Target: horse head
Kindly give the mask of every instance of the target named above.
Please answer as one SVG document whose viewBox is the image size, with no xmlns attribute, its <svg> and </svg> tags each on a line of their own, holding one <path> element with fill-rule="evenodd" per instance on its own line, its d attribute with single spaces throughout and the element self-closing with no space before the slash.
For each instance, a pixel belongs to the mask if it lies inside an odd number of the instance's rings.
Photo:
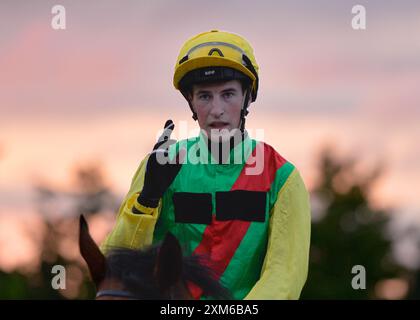
<svg viewBox="0 0 420 320">
<path fill-rule="evenodd" d="M 189 285 L 198 286 L 204 294 L 212 297 L 225 299 L 229 298 L 229 293 L 219 282 L 214 274 L 202 257 L 194 256 L 184 257 L 178 240 L 175 236 L 168 232 L 160 245 L 150 247 L 143 250 L 138 250 L 122 248 L 113 248 L 105 256 L 90 235 L 88 225 L 85 219 L 81 214 L 79 229 L 79 246 L 81 254 L 87 264 L 92 279 L 97 289 L 96 299 L 179 299 L 184 300 L 193 299 L 189 289 Z"/>
</svg>

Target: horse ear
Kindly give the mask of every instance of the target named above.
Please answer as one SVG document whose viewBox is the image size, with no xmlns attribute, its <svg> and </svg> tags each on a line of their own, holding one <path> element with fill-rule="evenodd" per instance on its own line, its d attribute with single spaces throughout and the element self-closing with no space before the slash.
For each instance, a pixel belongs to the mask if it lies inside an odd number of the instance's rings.
<svg viewBox="0 0 420 320">
<path fill-rule="evenodd" d="M 97 287 L 104 278 L 105 276 L 106 262 L 105 264 L 106 259 L 90 235 L 88 225 L 83 215 L 80 215 L 79 226 L 79 248 L 82 256 L 86 262 L 88 266 L 92 279 Z"/>
<path fill-rule="evenodd" d="M 178 240 L 172 233 L 168 232 L 166 235 L 164 240 L 158 251 L 157 258 L 155 266 L 155 277 L 157 281 L 160 291 L 163 292 L 167 291 L 179 281 L 182 275 L 182 268 L 183 260 L 182 251 Z"/>
</svg>

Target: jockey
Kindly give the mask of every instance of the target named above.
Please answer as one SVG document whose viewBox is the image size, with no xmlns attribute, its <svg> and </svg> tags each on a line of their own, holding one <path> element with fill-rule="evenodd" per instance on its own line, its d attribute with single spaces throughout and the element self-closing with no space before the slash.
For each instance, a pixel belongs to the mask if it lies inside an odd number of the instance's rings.
<svg viewBox="0 0 420 320">
<path fill-rule="evenodd" d="M 309 196 L 298 170 L 268 144 L 250 138 L 244 126 L 249 105 L 256 100 L 259 81 L 258 66 L 251 46 L 245 39 L 236 34 L 214 30 L 191 37 L 182 47 L 176 62 L 173 83 L 186 99 L 193 114 L 193 119 L 198 121 L 201 131 L 199 136 L 174 143 L 169 138 L 174 126 L 171 120 L 166 122 L 163 134 L 155 146 L 153 152 L 142 161 L 133 178 L 130 190 L 121 205 L 115 227 L 102 245 L 102 250 L 106 251 L 113 247 L 140 248 L 160 242 L 168 230 L 179 239 L 186 255 L 195 254 L 207 257 L 211 267 L 220 280 L 231 292 L 234 299 L 298 299 L 307 277 L 310 239 L 310 215 Z M 189 288 L 194 298 L 205 299 L 200 289 L 190 284 Z M 165 163 L 161 161 L 165 156 L 170 160 Z"/>
</svg>

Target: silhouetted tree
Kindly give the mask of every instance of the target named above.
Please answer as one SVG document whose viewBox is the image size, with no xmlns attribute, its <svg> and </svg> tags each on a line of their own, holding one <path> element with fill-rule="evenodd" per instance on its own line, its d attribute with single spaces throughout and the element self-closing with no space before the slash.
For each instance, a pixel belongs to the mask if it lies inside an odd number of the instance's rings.
<svg viewBox="0 0 420 320">
<path fill-rule="evenodd" d="M 39 269 L 30 273 L 24 273 L 17 271 L 10 273 L 0 272 L 0 298 L 47 299 L 61 299 L 65 298 L 60 290 L 52 289 L 51 281 L 54 276 L 52 269 L 54 265 L 61 265 L 65 267 L 66 273 L 70 270 L 76 271 L 84 277 L 79 281 L 80 287 L 74 298 L 84 299 L 93 297 L 94 289 L 86 269 L 79 259 L 66 255 L 62 247 L 63 241 L 77 243 L 78 235 L 78 219 L 81 213 L 88 217 L 94 215 L 99 214 L 106 210 L 114 212 L 118 209 L 120 200 L 105 183 L 104 174 L 100 167 L 96 165 L 89 164 L 76 168 L 74 175 L 75 184 L 72 191 L 61 191 L 45 184 L 38 184 L 35 189 L 37 195 L 36 206 L 43 219 L 45 231 L 41 245 L 41 261 Z M 27 230 L 29 237 L 37 238 L 30 233 L 37 232 L 28 226 Z"/>
<path fill-rule="evenodd" d="M 388 212 L 374 210 L 369 202 L 369 193 L 375 181 L 381 174 L 379 167 L 370 172 L 362 175 L 356 172 L 356 159 L 339 160 L 328 148 L 321 153 L 319 169 L 320 176 L 316 187 L 311 194 L 313 204 L 314 214 L 312 225 L 310 260 L 308 279 L 301 296 L 302 299 L 373 299 L 378 297 L 374 286 L 381 280 L 398 277 L 403 269 L 394 261 L 391 251 L 391 241 L 387 236 Z M 352 278 L 357 275 L 352 273 L 352 269 L 356 264 L 364 267 L 366 271 L 366 289 L 355 290 L 352 286 Z"/>
</svg>

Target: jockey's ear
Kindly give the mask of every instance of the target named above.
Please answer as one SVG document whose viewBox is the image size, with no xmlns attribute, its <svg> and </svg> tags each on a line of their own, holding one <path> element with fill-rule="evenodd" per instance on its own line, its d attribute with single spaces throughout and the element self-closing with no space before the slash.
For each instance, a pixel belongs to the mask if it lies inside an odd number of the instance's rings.
<svg viewBox="0 0 420 320">
<path fill-rule="evenodd" d="M 79 226 L 79 248 L 82 256 L 86 262 L 88 266 L 92 279 L 97 287 L 104 278 L 106 269 L 105 257 L 100 250 L 92 238 L 89 232 L 88 225 L 83 215 L 80 215 Z"/>
<path fill-rule="evenodd" d="M 157 258 L 155 264 L 155 277 L 157 281 L 159 288 L 162 293 L 168 292 L 181 278 L 182 274 L 182 268 L 183 260 L 182 251 L 178 240 L 172 233 L 168 232 L 166 235 L 164 240 L 158 251 Z"/>
</svg>

